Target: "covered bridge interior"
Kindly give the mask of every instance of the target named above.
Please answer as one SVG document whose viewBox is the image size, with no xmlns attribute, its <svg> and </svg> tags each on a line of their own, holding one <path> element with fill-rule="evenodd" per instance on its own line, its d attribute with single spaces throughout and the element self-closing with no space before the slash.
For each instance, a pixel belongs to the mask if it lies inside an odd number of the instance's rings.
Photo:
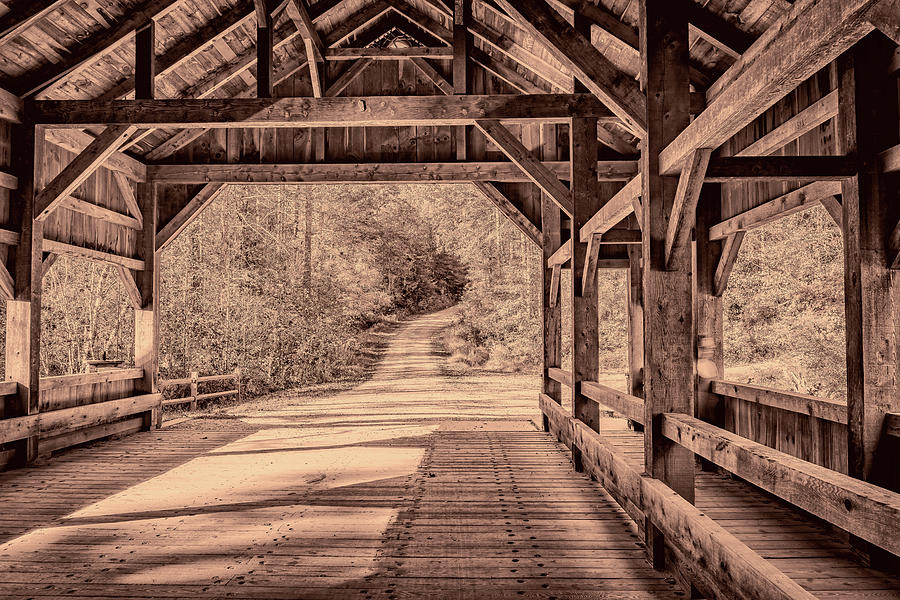
<svg viewBox="0 0 900 600">
<path fill-rule="evenodd" d="M 543 386 L 538 397 L 544 431 L 479 438 L 451 432 L 433 442 L 430 452 L 460 483 L 476 464 L 528 494 L 550 532 L 555 519 L 619 519 L 634 531 L 652 566 L 607 562 L 621 539 L 585 530 L 558 541 L 551 566 L 525 564 L 519 580 L 465 574 L 461 561 L 477 557 L 463 534 L 441 546 L 452 577 L 429 570 L 382 573 L 378 590 L 284 578 L 280 588 L 146 586 L 123 592 L 110 577 L 95 576 L 74 586 L 36 571 L 0 576 L 0 597 L 392 597 L 404 588 L 410 597 L 747 598 L 900 598 L 897 564 L 900 544 L 900 203 L 900 86 L 900 1 L 886 0 L 318 0 L 4 0 L 0 38 L 0 290 L 7 300 L 6 381 L 0 384 L 0 462 L 11 471 L 0 477 L 4 513 L 19 521 L 37 498 L 82 481 L 33 462 L 55 451 L 112 434 L 136 433 L 115 460 L 127 471 L 159 457 L 148 431 L 158 426 L 158 255 L 228 183 L 471 182 L 543 251 Z M 848 385 L 845 403 L 725 381 L 722 296 L 746 231 L 821 203 L 843 231 Z M 135 310 L 135 368 L 113 372 L 40 378 L 41 274 L 63 253 L 114 264 Z M 628 274 L 628 393 L 598 384 L 597 269 L 625 269 Z M 561 297 L 572 300 L 572 370 L 561 369 Z M 631 420 L 633 430 L 603 431 L 605 410 Z M 0 557 L 14 574 L 24 559 L 0 544 Z M 212 443 L 184 432 L 174 439 L 186 448 Z M 592 477 L 572 475 L 557 440 L 569 448 L 574 468 Z M 83 460 L 104 454 L 102 446 L 71 451 Z M 503 536 L 513 525 L 501 518 L 487 524 Z M 457 525 L 479 515 L 443 514 Z M 33 489 L 15 478 L 36 472 Z M 428 477 L 406 500 L 431 488 Z M 569 547 L 589 548 L 574 559 Z"/>
</svg>

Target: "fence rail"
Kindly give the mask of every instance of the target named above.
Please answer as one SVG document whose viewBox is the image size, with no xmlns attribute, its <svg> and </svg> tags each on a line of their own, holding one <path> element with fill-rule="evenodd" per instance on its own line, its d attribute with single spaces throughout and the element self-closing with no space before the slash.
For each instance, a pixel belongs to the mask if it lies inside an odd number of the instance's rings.
<svg viewBox="0 0 900 600">
<path fill-rule="evenodd" d="M 196 410 L 199 401 L 222 397 L 235 396 L 241 396 L 240 381 L 241 373 L 240 368 L 236 368 L 233 372 L 224 374 L 201 376 L 195 371 L 188 377 L 165 380 L 159 380 L 158 384 L 160 389 L 177 386 L 190 386 L 190 394 L 184 397 L 167 399 L 162 402 L 163 406 L 172 406 L 186 404 L 190 404 L 190 410 Z M 229 389 L 215 392 L 199 393 L 199 385 L 204 383 L 233 380 L 233 389 Z"/>
</svg>

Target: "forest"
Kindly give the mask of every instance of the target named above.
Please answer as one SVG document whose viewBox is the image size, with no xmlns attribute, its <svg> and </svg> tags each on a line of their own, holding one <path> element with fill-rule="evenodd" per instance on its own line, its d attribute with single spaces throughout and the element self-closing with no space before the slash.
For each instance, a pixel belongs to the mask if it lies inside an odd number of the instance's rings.
<svg viewBox="0 0 900 600">
<path fill-rule="evenodd" d="M 228 372 L 240 366 L 247 393 L 256 394 L 326 382 L 353 382 L 365 378 L 373 353 L 371 332 L 388 330 L 405 318 L 458 304 L 458 318 L 435 342 L 448 352 L 448 376 L 480 371 L 540 373 L 540 251 L 470 185 L 310 185 L 304 186 L 228 186 L 160 256 L 161 340 L 160 373 L 163 378 Z M 825 211 L 818 206 L 748 233 L 725 295 L 726 377 L 737 380 L 833 398 L 845 396 L 842 234 Z M 103 358 L 128 360 L 132 353 L 133 315 L 115 270 L 102 264 L 63 256 L 46 272 L 43 289 L 42 372 L 47 375 L 84 372 L 88 360 Z M 625 366 L 624 273 L 612 270 L 599 272 L 600 366 L 605 374 L 622 374 Z"/>
</svg>

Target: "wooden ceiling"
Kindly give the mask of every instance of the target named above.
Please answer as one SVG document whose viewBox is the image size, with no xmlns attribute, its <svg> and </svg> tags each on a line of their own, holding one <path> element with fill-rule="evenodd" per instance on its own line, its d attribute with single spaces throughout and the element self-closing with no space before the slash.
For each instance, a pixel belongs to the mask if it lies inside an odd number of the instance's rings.
<svg viewBox="0 0 900 600">
<path fill-rule="evenodd" d="M 133 97 L 134 31 L 152 17 L 156 22 L 157 98 L 222 98 L 254 96 L 255 92 L 257 18 L 253 0 L 6 0 L 6 12 L 0 19 L 0 86 L 20 96 L 42 99 L 116 99 Z M 324 46 L 339 48 L 368 47 L 389 32 L 399 32 L 414 43 L 431 47 L 452 45 L 452 6 L 445 0 L 319 0 L 308 9 Z M 494 0 L 472 0 L 469 31 L 474 45 L 470 60 L 522 93 L 573 92 L 575 85 L 571 74 L 542 43 L 517 24 Z M 705 91 L 739 56 L 751 42 L 791 5 L 785 0 L 711 0 L 699 3 L 686 0 L 686 6 L 693 10 L 691 36 L 692 81 L 696 90 Z M 586 0 L 551 0 L 551 4 L 569 21 L 590 24 L 592 44 L 626 77 L 639 78 L 637 0 L 603 0 L 599 5 Z M 281 81 L 307 69 L 303 40 L 287 10 L 280 11 L 275 19 L 274 77 Z M 167 156 L 163 146 L 177 131 L 140 132 L 124 149 L 150 162 Z M 625 128 L 607 124 L 610 145 L 622 153 L 636 146 L 637 140 Z M 430 62 L 449 64 L 449 56 Z"/>
</svg>

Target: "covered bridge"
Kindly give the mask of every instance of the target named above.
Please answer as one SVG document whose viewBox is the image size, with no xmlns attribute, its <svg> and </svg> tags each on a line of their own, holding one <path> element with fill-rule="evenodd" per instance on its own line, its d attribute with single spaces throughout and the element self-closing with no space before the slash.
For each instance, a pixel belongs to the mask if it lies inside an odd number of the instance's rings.
<svg viewBox="0 0 900 600">
<path fill-rule="evenodd" d="M 339 579 L 343 568 L 335 551 L 329 576 L 291 575 L 306 557 L 283 563 L 279 588 L 246 579 L 221 587 L 180 584 L 178 575 L 157 584 L 126 587 L 97 558 L 66 563 L 67 552 L 88 552 L 98 524 L 86 525 L 81 541 L 51 553 L 0 545 L 0 597 L 900 598 L 900 4 L 897 0 L 4 0 L 0 18 L 0 292 L 7 298 L 6 381 L 0 384 L 0 481 L 5 540 L 13 539 L 14 521 L 41 525 L 43 501 L 66 507 L 65 493 L 102 497 L 104 479 L 86 479 L 94 471 L 125 480 L 148 465 L 166 465 L 165 454 L 153 443 L 161 401 L 158 391 L 158 256 L 227 183 L 471 182 L 543 251 L 543 389 L 535 391 L 546 431 L 436 436 L 426 454 L 434 472 L 398 490 L 398 507 L 439 495 L 430 477 L 451 477 L 458 486 L 433 512 L 437 525 L 452 523 L 455 535 L 427 530 L 380 555 L 414 557 L 429 549 L 417 572 L 399 560 L 371 579 Z M 821 203 L 844 232 L 847 375 L 846 403 L 728 382 L 723 378 L 723 293 L 746 231 Z M 63 253 L 114 264 L 135 308 L 135 368 L 113 372 L 40 378 L 41 274 Z M 597 269 L 624 269 L 628 273 L 628 394 L 598 384 Z M 561 298 L 572 298 L 572 370 L 561 370 Z M 66 453 L 48 465 L 28 466 L 59 449 L 115 434 L 135 433 L 112 451 L 118 441 Z M 501 539 L 562 533 L 540 556 Z M 609 409 L 634 423 L 633 429 L 604 432 L 601 415 Z M 216 438 L 187 432 L 168 439 L 187 448 L 207 448 Z M 130 543 L 152 548 L 159 534 L 121 543 L 113 558 L 128 563 Z M 498 496 L 476 496 L 476 471 L 496 480 Z M 598 482 L 560 468 L 557 439 L 569 449 L 575 467 Z M 504 521 L 504 496 L 535 522 L 520 515 Z M 469 498 L 483 512 L 450 513 Z M 644 548 L 652 567 L 623 555 Z M 618 535 L 587 524 L 614 523 Z M 78 478 L 58 465 L 82 465 Z M 469 536 L 472 518 L 487 528 Z M 116 523 L 106 521 L 104 532 L 115 539 Z M 571 294 L 560 294 L 560 281 L 571 281 Z"/>
</svg>

